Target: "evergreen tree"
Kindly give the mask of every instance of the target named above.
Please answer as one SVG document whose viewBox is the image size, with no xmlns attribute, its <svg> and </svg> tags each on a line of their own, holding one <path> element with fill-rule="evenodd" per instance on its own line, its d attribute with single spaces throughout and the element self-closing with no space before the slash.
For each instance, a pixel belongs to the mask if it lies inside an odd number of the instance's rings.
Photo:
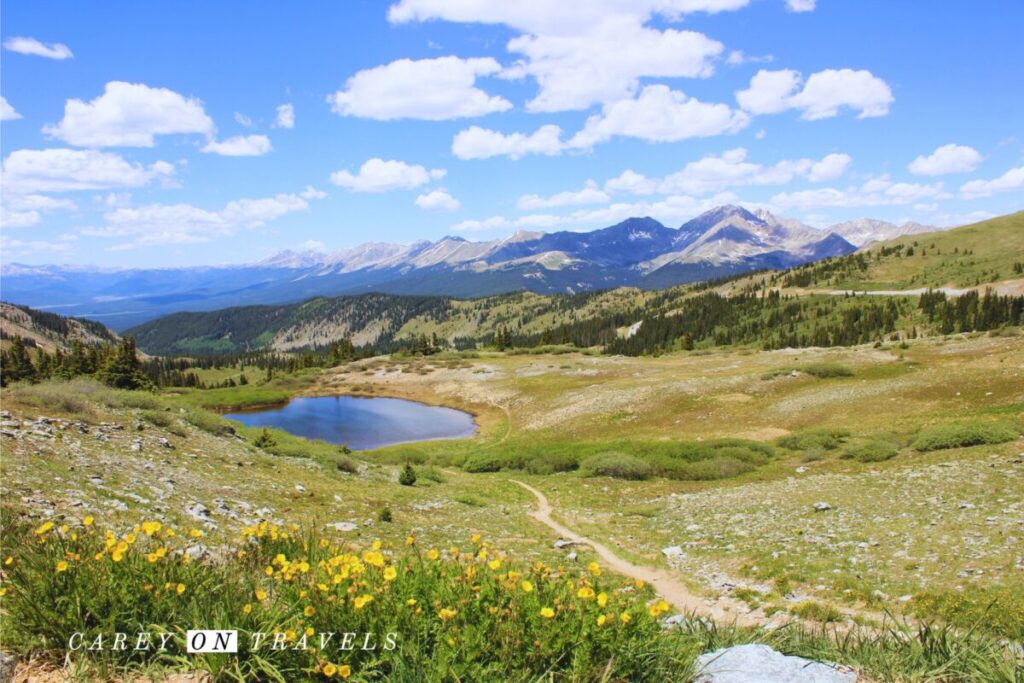
<svg viewBox="0 0 1024 683">
<path fill-rule="evenodd" d="M 32 382 L 36 381 L 37 377 L 36 369 L 32 363 L 23 340 L 20 336 L 15 336 L 12 341 L 10 349 L 5 355 L 3 359 L 2 377 L 4 385 L 14 381 L 26 380 Z"/>
<path fill-rule="evenodd" d="M 106 384 L 115 388 L 132 390 L 152 388 L 152 382 L 141 370 L 141 365 L 137 353 L 135 341 L 132 337 L 125 336 L 114 353 L 110 355 L 103 367 L 97 375 L 100 380 Z"/>
</svg>

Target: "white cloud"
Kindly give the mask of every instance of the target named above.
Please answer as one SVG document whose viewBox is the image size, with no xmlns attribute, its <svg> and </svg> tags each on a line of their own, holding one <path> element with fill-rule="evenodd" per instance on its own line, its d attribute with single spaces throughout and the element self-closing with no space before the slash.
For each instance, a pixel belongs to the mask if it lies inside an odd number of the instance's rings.
<svg viewBox="0 0 1024 683">
<path fill-rule="evenodd" d="M 116 154 L 89 150 L 78 150 L 53 148 L 41 150 L 15 150 L 3 161 L 2 180 L 5 190 L 16 193 L 55 192 L 132 187 L 140 187 L 154 180 L 170 182 L 175 172 L 174 166 L 164 161 L 158 161 L 148 167 L 128 161 Z"/>
<path fill-rule="evenodd" d="M 811 12 L 815 10 L 816 6 L 816 0 L 786 0 L 786 4 L 788 11 L 796 13 Z"/>
<path fill-rule="evenodd" d="M 908 170 L 917 175 L 933 176 L 974 171 L 980 164 L 982 160 L 982 155 L 974 149 L 968 146 L 953 144 L 949 144 L 938 147 L 930 156 L 919 156 L 908 165 Z"/>
<path fill-rule="evenodd" d="M 276 109 L 276 118 L 274 123 L 274 127 L 289 129 L 294 128 L 295 122 L 295 116 L 294 107 L 292 103 L 287 103 L 278 106 Z"/>
<path fill-rule="evenodd" d="M 531 194 L 521 196 L 517 201 L 517 208 L 521 210 L 533 210 L 569 206 L 606 203 L 611 200 L 608 193 L 598 188 L 594 180 L 588 180 L 582 190 L 561 192 L 547 197 Z"/>
<path fill-rule="evenodd" d="M 300 194 L 300 196 L 305 199 L 321 199 L 326 197 L 327 193 L 318 189 L 311 185 L 307 185 L 304 190 Z"/>
<path fill-rule="evenodd" d="M 19 211 L 11 210 L 5 205 L 0 205 L 0 227 L 4 230 L 23 228 L 34 226 L 41 222 L 42 218 L 40 212 L 32 210 L 28 211 Z"/>
<path fill-rule="evenodd" d="M 13 106 L 9 104 L 7 100 L 2 96 L 0 96 L 0 121 L 5 121 L 21 119 L 22 115 L 17 112 Z"/>
<path fill-rule="evenodd" d="M 844 189 L 826 188 L 777 194 L 770 199 L 772 205 L 785 209 L 839 208 L 911 205 L 926 200 L 937 200 L 948 199 L 953 196 L 945 191 L 941 182 L 933 184 L 894 183 L 886 175 L 868 180 L 859 186 L 850 186 Z"/>
<path fill-rule="evenodd" d="M 833 153 L 828 155 L 818 162 L 813 164 L 807 178 L 813 182 L 821 182 L 835 179 L 844 175 L 852 162 L 852 158 L 846 154 Z"/>
<path fill-rule="evenodd" d="M 553 229 L 558 228 L 578 230 L 607 226 L 635 216 L 651 216 L 666 224 L 675 224 L 689 219 L 703 212 L 722 204 L 739 203 L 740 199 L 733 193 L 727 192 L 700 199 L 684 195 L 669 196 L 655 202 L 621 202 L 594 209 L 581 209 L 566 215 L 540 214 L 529 214 L 515 218 L 496 216 L 481 220 L 464 220 L 450 227 L 454 232 L 470 232 L 505 231 L 519 229 Z M 745 201 L 744 206 L 757 206 Z"/>
<path fill-rule="evenodd" d="M 528 154 L 549 155 L 559 155 L 565 146 L 560 139 L 561 130 L 558 126 L 549 124 L 543 126 L 529 136 L 521 133 L 504 134 L 500 132 L 473 126 L 456 134 L 452 144 L 452 152 L 458 159 L 484 159 L 496 156 L 507 156 L 513 159 L 517 159 Z"/>
<path fill-rule="evenodd" d="M 234 119 L 241 125 L 248 128 L 253 126 L 254 124 L 253 120 L 249 117 L 239 112 L 235 112 Z"/>
<path fill-rule="evenodd" d="M 653 142 L 671 142 L 697 137 L 705 137 L 735 132 L 745 127 L 751 118 L 746 113 L 731 109 L 728 105 L 704 103 L 681 92 L 671 90 L 667 85 L 652 85 L 644 88 L 636 99 L 627 99 L 604 105 L 601 113 L 588 118 L 583 129 L 569 141 L 569 146 L 586 148 L 615 136 L 633 137 Z"/>
<path fill-rule="evenodd" d="M 661 179 L 649 178 L 630 169 L 605 183 L 605 190 L 638 194 L 704 195 L 723 191 L 730 187 L 786 184 L 797 178 L 805 178 L 813 182 L 839 177 L 846 171 L 852 160 L 847 154 L 830 154 L 818 161 L 806 158 L 791 160 L 783 160 L 768 166 L 752 162 L 747 159 L 747 149 L 737 148 L 718 155 L 709 155 L 687 164 L 684 168 Z"/>
<path fill-rule="evenodd" d="M 479 58 L 463 59 L 452 56 L 419 60 L 402 59 L 357 73 L 346 81 L 345 88 L 327 96 L 333 110 L 340 115 L 383 120 L 409 119 L 442 120 L 479 116 L 510 109 L 513 105 L 503 98 L 491 95 L 474 86 L 478 77 L 496 75 L 502 68 L 494 58 Z"/>
<path fill-rule="evenodd" d="M 5 186 L 5 191 L 0 200 L 0 228 L 9 229 L 31 227 L 41 223 L 44 213 L 60 210 L 76 210 L 77 206 L 73 201 L 66 199 L 61 199 L 39 194 L 11 194 Z"/>
<path fill-rule="evenodd" d="M 858 118 L 886 116 L 894 99 L 890 87 L 882 80 L 865 70 L 838 69 L 828 69 L 812 74 L 804 84 L 799 72 L 792 70 L 760 70 L 752 79 L 748 89 L 735 92 L 740 107 L 753 114 L 774 114 L 790 109 L 799 109 L 804 120 L 817 120 L 836 116 L 842 108 L 846 107 L 859 112 Z"/>
<path fill-rule="evenodd" d="M 60 43 L 46 44 L 32 37 L 11 37 L 4 41 L 3 46 L 7 50 L 22 54 L 42 57 L 57 60 L 63 60 L 73 57 L 71 50 L 65 45 Z"/>
<path fill-rule="evenodd" d="M 963 198 L 968 199 L 987 197 L 999 192 L 1012 191 L 1024 191 L 1024 165 L 1009 170 L 998 178 L 990 180 L 983 180 L 979 179 L 970 181 L 964 184 L 960 189 Z"/>
<path fill-rule="evenodd" d="M 263 135 L 250 135 L 248 136 L 236 136 L 219 142 L 211 140 L 200 150 L 205 153 L 213 153 L 224 156 L 262 156 L 273 150 L 269 138 Z"/>
<path fill-rule="evenodd" d="M 444 176 L 446 172 L 441 169 L 427 170 L 424 166 L 407 164 L 401 161 L 372 158 L 364 163 L 357 174 L 353 174 L 346 170 L 335 171 L 330 178 L 332 183 L 355 192 L 367 192 L 376 193 L 402 189 L 414 189 Z"/>
<path fill-rule="evenodd" d="M 104 94 L 89 102 L 73 99 L 66 101 L 64 117 L 59 124 L 42 128 L 45 134 L 77 146 L 94 147 L 114 146 L 153 147 L 155 135 L 199 133 L 209 136 L 214 132 L 214 124 L 204 111 L 202 103 L 194 98 L 187 98 L 166 88 L 152 88 L 146 85 L 113 81 L 106 84 Z"/>
<path fill-rule="evenodd" d="M 24 240 L 12 239 L 5 235 L 0 235 L 0 251 L 10 258 L 16 258 L 39 253 L 66 255 L 72 251 L 73 247 L 71 239 L 57 241 L 35 240 Z"/>
<path fill-rule="evenodd" d="M 714 62 L 723 52 L 723 45 L 698 32 L 651 28 L 645 25 L 655 14 L 675 22 L 688 13 L 734 10 L 747 5 L 749 0 L 593 0 L 583 3 L 561 3 L 538 0 L 511 2 L 499 0 L 463 0 L 452 2 L 437 0 L 403 0 L 390 8 L 389 19 L 396 23 L 440 19 L 454 22 L 502 24 L 524 32 L 507 43 L 507 51 L 523 55 L 523 59 L 503 74 L 507 77 L 532 76 L 540 87 L 538 94 L 527 103 L 527 110 L 549 112 L 585 109 L 595 103 L 611 102 L 635 96 L 642 78 L 709 77 L 713 72 Z"/>
<path fill-rule="evenodd" d="M 453 197 L 445 190 L 440 189 L 419 195 L 414 202 L 416 206 L 426 211 L 437 212 L 449 212 L 458 210 L 461 205 L 459 201 Z"/>
<path fill-rule="evenodd" d="M 207 210 L 188 204 L 155 204 L 138 207 L 118 208 L 104 214 L 106 226 L 82 229 L 81 235 L 96 238 L 130 238 L 130 241 L 116 245 L 109 249 L 119 251 L 155 246 L 194 244 L 207 242 L 218 237 L 233 235 L 242 229 L 255 229 L 285 215 L 308 210 L 310 205 L 303 197 L 293 194 L 280 194 L 269 198 L 233 200 L 218 210 Z"/>
</svg>

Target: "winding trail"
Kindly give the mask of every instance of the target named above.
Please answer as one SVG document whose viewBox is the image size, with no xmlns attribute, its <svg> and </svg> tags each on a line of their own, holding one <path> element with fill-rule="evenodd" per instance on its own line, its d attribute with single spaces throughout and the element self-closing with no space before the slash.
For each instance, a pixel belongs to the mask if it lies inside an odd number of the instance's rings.
<svg viewBox="0 0 1024 683">
<path fill-rule="evenodd" d="M 510 480 L 528 491 L 537 499 L 538 508 L 529 515 L 549 527 L 562 537 L 577 544 L 590 546 L 608 566 L 616 572 L 634 579 L 639 579 L 651 584 L 660 596 L 682 613 L 708 617 L 718 621 L 743 625 L 758 625 L 763 622 L 752 619 L 746 612 L 745 606 L 738 602 L 727 598 L 710 600 L 692 593 L 687 586 L 663 569 L 634 564 L 618 556 L 606 546 L 571 530 L 551 518 L 552 507 L 544 494 L 526 483 L 516 480 Z"/>
</svg>

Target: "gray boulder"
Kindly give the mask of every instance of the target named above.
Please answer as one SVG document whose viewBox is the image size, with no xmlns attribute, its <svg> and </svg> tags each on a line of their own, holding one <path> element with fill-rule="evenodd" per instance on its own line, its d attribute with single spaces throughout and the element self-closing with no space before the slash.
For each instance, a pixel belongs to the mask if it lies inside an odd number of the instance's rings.
<svg viewBox="0 0 1024 683">
<path fill-rule="evenodd" d="M 748 644 L 720 650 L 702 655 L 697 658 L 695 683 L 856 683 L 857 675 L 852 671 L 794 656 L 786 656 L 765 645 L 757 644 Z"/>
</svg>

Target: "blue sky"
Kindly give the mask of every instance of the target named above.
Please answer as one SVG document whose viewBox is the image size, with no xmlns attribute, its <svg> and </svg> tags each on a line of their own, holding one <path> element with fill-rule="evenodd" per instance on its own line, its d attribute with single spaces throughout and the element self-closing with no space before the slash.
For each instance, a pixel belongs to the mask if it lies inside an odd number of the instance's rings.
<svg viewBox="0 0 1024 683">
<path fill-rule="evenodd" d="M 503 237 L 517 230 L 594 229 L 633 215 L 650 215 L 673 227 L 720 202 L 760 207 L 819 226 L 862 216 L 949 226 L 1021 209 L 1024 202 L 1024 82 L 1018 45 L 1024 3 L 999 1 L 922 3 L 815 0 L 596 0 L 586 3 L 487 0 L 264 3 L 239 2 L 97 3 L 8 0 L 2 4 L 2 262 L 159 266 L 252 262 L 286 248 L 337 249 L 367 241 L 406 242 L 457 234 L 472 240 Z"/>
</svg>

